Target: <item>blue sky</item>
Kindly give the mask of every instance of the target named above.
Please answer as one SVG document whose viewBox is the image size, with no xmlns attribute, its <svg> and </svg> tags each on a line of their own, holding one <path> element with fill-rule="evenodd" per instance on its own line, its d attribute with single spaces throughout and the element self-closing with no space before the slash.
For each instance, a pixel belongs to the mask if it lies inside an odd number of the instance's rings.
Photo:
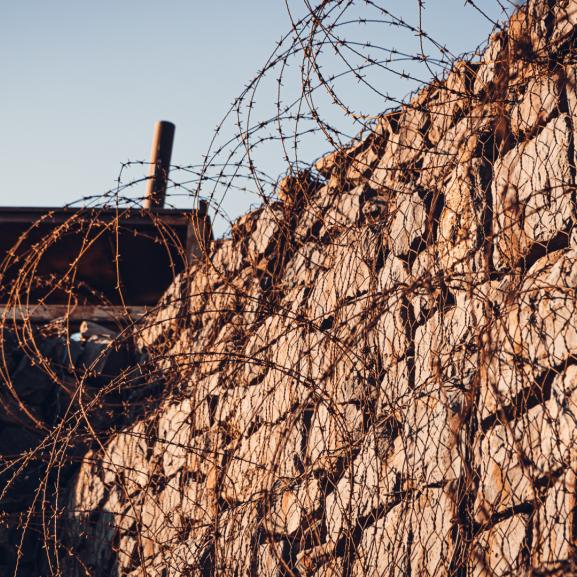
<svg viewBox="0 0 577 577">
<path fill-rule="evenodd" d="M 0 112 L 0 203 L 4 205 L 62 205 L 88 195 L 100 194 L 113 187 L 122 162 L 148 159 L 154 121 L 161 119 L 171 120 L 177 125 L 173 163 L 195 164 L 201 161 L 217 124 L 234 99 L 266 61 L 279 39 L 291 28 L 285 0 L 166 0 L 157 3 L 150 0 L 52 0 L 20 0 L 3 4 L 0 25 L 0 61 L 3 78 Z M 462 0 L 427 0 L 424 27 L 456 55 L 475 48 L 490 32 L 493 25 Z M 415 51 L 415 37 L 406 30 L 384 26 L 354 26 L 343 32 L 348 38 L 377 40 L 381 44 Z M 391 106 L 378 95 L 350 82 L 339 87 L 340 93 L 355 110 L 373 114 Z M 276 178 L 284 169 L 281 155 L 276 147 L 263 145 L 258 156 L 259 168 Z M 381 71 L 370 80 L 400 99 L 411 87 Z M 409 20 L 416 21 L 418 0 L 379 0 L 380 5 L 399 11 Z M 265 117 L 271 112 L 274 95 L 273 83 L 264 84 L 256 99 L 262 107 L 254 113 Z M 331 146 L 317 134 L 303 148 L 304 160 L 312 160 Z M 246 209 L 247 199 L 230 197 L 224 202 L 231 217 Z M 483 9 L 494 19 L 503 18 L 498 0 L 482 0 Z M 317 103 L 327 118 L 336 118 L 343 113 L 321 97 Z M 295 15 L 306 12 L 304 0 L 289 0 L 289 6 Z M 287 95 L 297 94 L 298 77 L 288 75 Z M 129 179 L 145 175 L 146 168 L 136 165 L 124 175 Z M 350 15 L 368 13 L 363 1 Z M 192 200 L 184 197 L 174 201 L 181 206 L 191 206 Z M 136 186 L 127 194 L 142 195 L 143 186 Z M 427 72 L 422 66 L 418 75 L 427 81 Z M 330 54 L 323 55 L 330 69 Z"/>
</svg>

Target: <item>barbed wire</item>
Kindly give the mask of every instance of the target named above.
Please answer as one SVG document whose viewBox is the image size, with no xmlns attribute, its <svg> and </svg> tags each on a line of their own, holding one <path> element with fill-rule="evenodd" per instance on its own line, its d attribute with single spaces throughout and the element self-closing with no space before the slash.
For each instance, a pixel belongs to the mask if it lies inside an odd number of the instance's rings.
<svg viewBox="0 0 577 577">
<path fill-rule="evenodd" d="M 383 0 L 306 0 L 303 17 L 286 1 L 291 29 L 219 123 L 202 163 L 172 167 L 167 203 L 178 206 L 184 198 L 206 201 L 219 239 L 209 240 L 201 219 L 193 219 L 197 248 L 192 254 L 158 211 L 143 211 L 136 193 L 147 179 L 126 177 L 146 162 L 125 162 L 113 190 L 81 199 L 60 223 L 49 212 L 22 234 L 1 263 L 0 454 L 0 566 L 5 575 L 358 577 L 366 575 L 576 575 L 575 460 L 577 368 L 575 205 L 575 36 L 573 2 L 464 2 L 493 27 L 489 41 L 468 54 L 456 54 L 426 30 L 426 3 L 416 1 L 412 18 Z M 173 281 L 158 303 L 135 317 L 121 282 L 122 238 L 128 213 L 144 215 L 153 225 L 148 237 L 164 250 Z M 103 238 L 112 238 L 113 290 L 94 287 L 78 272 Z M 259 161 L 259 150 L 276 147 L 287 168 L 281 178 L 270 176 Z M 76 310 L 87 305 L 117 312 L 101 325 L 77 317 Z M 47 272 L 46 260 L 76 239 L 73 258 Z M 414 50 L 389 46 L 386 32 L 393 27 L 414 40 Z M 407 98 L 386 91 L 384 77 L 407 81 Z M 39 323 L 34 312 L 57 301 L 62 315 Z M 376 110 L 362 110 L 356 90 L 380 102 Z M 311 165 L 308 140 L 330 151 Z M 254 208 L 238 219 L 235 214 L 252 202 Z"/>
</svg>

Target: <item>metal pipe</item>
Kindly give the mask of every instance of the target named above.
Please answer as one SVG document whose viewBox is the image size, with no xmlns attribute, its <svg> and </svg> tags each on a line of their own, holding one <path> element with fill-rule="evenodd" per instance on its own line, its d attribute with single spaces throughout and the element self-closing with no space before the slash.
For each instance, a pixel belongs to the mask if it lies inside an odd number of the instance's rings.
<svg viewBox="0 0 577 577">
<path fill-rule="evenodd" d="M 175 127 L 173 123 L 166 121 L 158 121 L 155 125 L 150 164 L 150 168 L 144 206 L 145 209 L 163 208 L 165 200 L 172 151 L 174 139 Z"/>
</svg>

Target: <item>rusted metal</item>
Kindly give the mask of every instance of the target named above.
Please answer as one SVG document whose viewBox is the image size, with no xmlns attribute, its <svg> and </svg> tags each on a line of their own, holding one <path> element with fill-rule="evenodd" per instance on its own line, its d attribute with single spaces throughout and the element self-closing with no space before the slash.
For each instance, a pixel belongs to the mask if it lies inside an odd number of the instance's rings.
<svg viewBox="0 0 577 577">
<path fill-rule="evenodd" d="M 168 179 L 175 131 L 175 125 L 167 121 L 158 121 L 155 125 L 153 141 L 151 153 L 150 168 L 146 193 L 144 204 L 144 208 L 151 209 L 163 208 L 165 200 Z"/>
</svg>

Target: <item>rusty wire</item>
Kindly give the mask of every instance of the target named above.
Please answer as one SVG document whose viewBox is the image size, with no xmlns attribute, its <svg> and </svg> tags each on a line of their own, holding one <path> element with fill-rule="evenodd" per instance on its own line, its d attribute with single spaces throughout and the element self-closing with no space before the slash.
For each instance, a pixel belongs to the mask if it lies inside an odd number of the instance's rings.
<svg viewBox="0 0 577 577">
<path fill-rule="evenodd" d="M 39 267 L 50 248 L 70 234 L 82 237 L 79 260 L 104 232 L 121 228 L 123 211 L 140 207 L 130 194 L 143 180 L 119 183 L 104 196 L 83 200 L 84 208 L 38 242 L 13 247 L 0 266 L 3 303 L 1 375 L 0 566 L 6 575 L 351 577 L 393 575 L 575 575 L 576 518 L 577 360 L 574 130 L 577 104 L 573 2 L 532 1 L 520 8 L 495 0 L 500 17 L 488 42 L 466 56 L 455 55 L 424 29 L 425 3 L 417 1 L 414 22 L 401 17 L 379 0 L 325 0 L 314 6 L 307 0 L 305 17 L 295 17 L 287 2 L 292 28 L 219 125 L 202 164 L 172 167 L 169 202 L 182 195 L 209 200 L 213 222 L 229 225 L 227 234 L 206 244 L 157 304 L 138 320 L 125 313 L 79 346 L 70 313 L 50 323 L 35 323 L 27 316 L 34 304 L 61 295 L 69 311 L 85 300 L 109 305 L 108 297 L 77 281 L 75 260 L 60 278 L 41 276 Z M 370 23 L 385 31 L 392 25 L 419 39 L 414 53 L 406 53 L 347 33 Z M 353 106 L 350 88 L 338 89 L 341 78 L 351 79 L 382 102 L 378 110 L 362 111 Z M 281 178 L 270 177 L 257 160 L 259 149 L 277 145 L 287 167 Z M 405 77 L 413 93 L 403 100 L 372 80 L 374 71 Z M 226 200 L 235 195 L 257 207 L 237 220 L 226 215 Z M 331 152 L 311 164 L 300 144 L 310 136 Z M 255 117 L 257 96 L 272 78 L 273 95 L 262 120 Z M 167 249 L 175 243 L 174 234 L 158 219 L 158 239 Z M 102 369 L 114 351 L 123 360 L 110 375 Z M 487 4 L 467 0 L 466 5 L 491 20 Z M 103 209 L 116 208 L 117 219 L 102 221 Z M 86 360 L 89 341 L 98 353 Z"/>
</svg>

